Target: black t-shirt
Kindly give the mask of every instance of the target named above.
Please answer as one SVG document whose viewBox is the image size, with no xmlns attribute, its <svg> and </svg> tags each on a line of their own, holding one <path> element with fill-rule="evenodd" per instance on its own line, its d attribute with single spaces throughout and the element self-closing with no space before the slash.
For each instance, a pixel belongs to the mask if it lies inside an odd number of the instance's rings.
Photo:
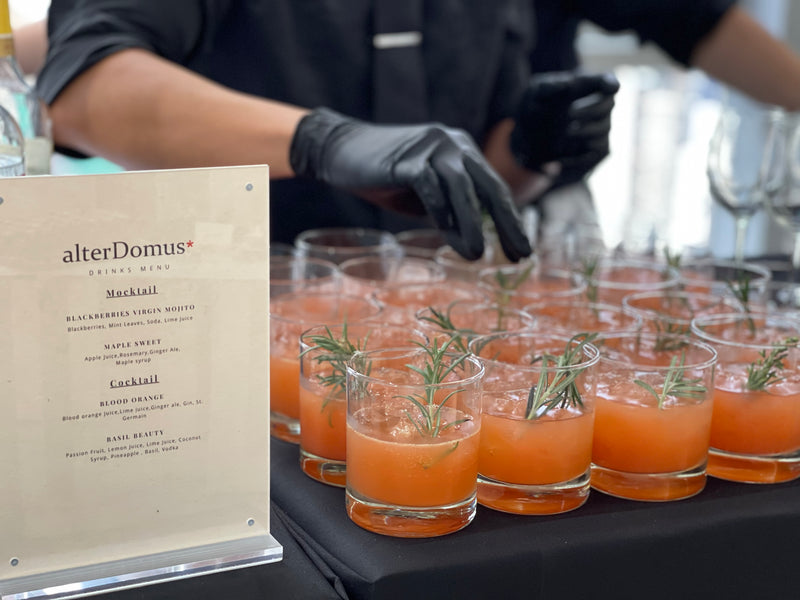
<svg viewBox="0 0 800 600">
<path fill-rule="evenodd" d="M 52 0 L 48 21 L 50 50 L 37 84 L 44 101 L 50 102 L 81 72 L 116 51 L 134 47 L 147 49 L 226 86 L 239 91 L 305 107 L 326 106 L 349 115 L 373 121 L 437 121 L 469 131 L 479 143 L 494 123 L 511 114 L 527 77 L 526 53 L 530 47 L 530 3 L 525 0 L 376 0 Z M 356 225 L 379 227 L 395 231 L 427 223 L 387 213 L 349 195 L 309 180 L 273 181 L 271 192 L 273 241 L 291 242 L 300 230 L 311 227 Z M 417 28 L 422 32 L 421 59 L 418 63 L 399 61 L 398 69 L 409 69 L 414 63 L 423 65 L 411 76 L 423 78 L 425 105 L 378 118 L 376 99 L 381 94 L 403 93 L 403 89 L 375 89 L 402 81 L 402 77 L 374 77 L 377 53 L 397 51 L 375 49 L 373 34 L 392 32 L 392 19 L 397 19 L 397 32 Z"/>
<path fill-rule="evenodd" d="M 575 45 L 576 31 L 581 20 L 587 20 L 610 32 L 634 31 L 641 42 L 653 42 L 680 64 L 688 66 L 692 53 L 699 42 L 715 27 L 726 11 L 735 4 L 737 0 L 535 0 L 536 45 L 530 55 L 530 62 L 533 73 L 574 69 L 579 63 Z"/>
</svg>

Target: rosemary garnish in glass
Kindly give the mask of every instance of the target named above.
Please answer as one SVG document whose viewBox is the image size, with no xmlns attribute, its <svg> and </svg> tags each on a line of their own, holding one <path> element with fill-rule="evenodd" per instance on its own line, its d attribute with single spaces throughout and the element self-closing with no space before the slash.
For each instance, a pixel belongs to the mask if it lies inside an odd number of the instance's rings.
<svg viewBox="0 0 800 600">
<path fill-rule="evenodd" d="M 440 346 L 435 338 L 433 344 L 429 346 L 417 341 L 412 342 L 424 350 L 427 355 L 427 364 L 422 368 L 409 364 L 405 366 L 418 373 L 423 379 L 425 390 L 424 394 L 411 394 L 399 397 L 407 399 L 418 408 L 419 414 L 416 418 L 407 410 L 405 414 L 420 434 L 427 437 L 435 437 L 447 429 L 470 420 L 466 418 L 443 424 L 442 419 L 442 410 L 445 405 L 453 396 L 465 390 L 459 389 L 451 391 L 438 402 L 436 396 L 437 389 L 436 385 L 444 382 L 448 375 L 461 365 L 469 357 L 467 353 L 454 354 L 447 351 L 453 342 L 452 338 Z"/>
<path fill-rule="evenodd" d="M 585 278 L 587 286 L 586 289 L 586 294 L 587 300 L 591 303 L 597 302 L 598 290 L 597 282 L 593 279 L 599 263 L 599 259 L 596 255 L 591 257 L 584 257 L 581 262 L 582 267 L 581 274 Z"/>
<path fill-rule="evenodd" d="M 756 327 L 752 317 L 749 316 L 751 312 L 749 306 L 751 287 L 751 275 L 743 270 L 738 269 L 735 282 L 728 280 L 726 284 L 731 293 L 740 303 L 745 313 L 748 314 L 747 324 L 751 334 L 755 332 Z"/>
<path fill-rule="evenodd" d="M 792 337 L 786 339 L 782 345 L 774 347 L 767 355 L 766 350 L 761 350 L 759 354 L 761 358 L 748 366 L 748 375 L 746 383 L 746 388 L 751 391 L 764 391 L 767 386 L 779 382 L 784 378 L 779 375 L 779 371 L 785 368 L 784 360 L 788 357 L 790 347 L 796 347 L 798 342 L 798 338 Z"/>
<path fill-rule="evenodd" d="M 701 398 L 706 394 L 707 389 L 702 383 L 702 377 L 694 378 L 689 378 L 685 377 L 685 352 L 681 352 L 680 361 L 677 356 L 673 356 L 666 374 L 661 392 L 656 391 L 651 385 L 642 380 L 636 379 L 634 383 L 645 389 L 653 395 L 658 402 L 658 408 L 661 409 L 668 396 L 688 398 Z"/>
<path fill-rule="evenodd" d="M 468 340 L 465 341 L 463 335 L 478 335 L 475 331 L 468 329 L 459 330 L 452 321 L 450 317 L 450 306 L 446 314 L 430 305 L 428 308 L 432 316 L 421 316 L 421 320 L 428 322 L 449 334 L 452 340 L 452 345 L 461 352 L 468 353 Z"/>
<path fill-rule="evenodd" d="M 511 299 L 511 292 L 515 291 L 529 278 L 531 273 L 535 267 L 535 263 L 531 262 L 514 277 L 510 278 L 503 272 L 502 268 L 498 268 L 495 272 L 495 279 L 501 291 L 498 295 L 497 301 L 498 309 L 498 330 L 502 330 L 502 322 L 504 314 L 504 308 L 507 307 Z"/>
<path fill-rule="evenodd" d="M 585 345 L 595 339 L 598 334 L 579 333 L 570 338 L 563 353 L 558 356 L 547 354 L 540 355 L 532 360 L 531 365 L 541 361 L 542 365 L 537 384 L 530 389 L 525 414 L 526 419 L 536 419 L 542 416 L 554 408 L 578 407 L 583 405 L 580 393 L 575 382 L 577 378 L 587 368 L 570 368 L 580 363 Z"/>
<path fill-rule="evenodd" d="M 664 319 L 660 319 L 655 322 L 655 326 L 657 331 L 654 346 L 654 350 L 659 351 L 673 351 L 681 349 L 688 345 L 688 341 L 686 337 L 688 334 L 688 328 L 677 323 Z"/>
<path fill-rule="evenodd" d="M 367 338 L 354 344 L 349 340 L 347 324 L 343 323 L 341 337 L 337 338 L 328 326 L 325 326 L 325 335 L 316 335 L 308 338 L 308 342 L 313 345 L 301 352 L 300 357 L 315 350 L 324 351 L 311 359 L 320 364 L 327 363 L 330 367 L 330 373 L 326 375 L 316 374 L 316 378 L 321 385 L 330 389 L 322 404 L 323 411 L 330 400 L 345 393 L 346 387 L 346 366 L 348 361 L 356 351 L 361 350 L 367 342 Z"/>
</svg>

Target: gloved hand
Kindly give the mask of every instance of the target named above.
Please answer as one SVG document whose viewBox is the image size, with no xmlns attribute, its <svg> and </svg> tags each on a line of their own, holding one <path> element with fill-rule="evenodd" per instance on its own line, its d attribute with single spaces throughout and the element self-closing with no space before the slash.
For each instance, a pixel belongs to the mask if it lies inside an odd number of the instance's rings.
<svg viewBox="0 0 800 600">
<path fill-rule="evenodd" d="M 485 208 L 493 220 L 504 252 L 514 262 L 531 253 L 531 246 L 523 230 L 520 217 L 507 186 L 487 163 L 478 147 L 466 132 L 437 124 L 407 125 L 376 125 L 350 118 L 325 108 L 317 108 L 302 118 L 294 134 L 290 150 L 290 163 L 297 175 L 311 177 L 336 187 L 348 190 L 376 203 L 383 202 L 388 192 L 404 195 L 413 190 L 410 201 L 421 204 L 445 235 L 445 239 L 460 254 L 471 261 L 480 258 L 484 250 L 481 207 Z"/>
<path fill-rule="evenodd" d="M 579 181 L 609 154 L 609 135 L 614 97 L 619 88 L 619 83 L 612 74 L 591 75 L 568 72 L 552 72 L 533 76 L 530 80 L 515 114 L 515 125 L 510 138 L 511 151 L 517 161 L 527 169 L 541 171 L 547 163 L 557 162 L 562 166 L 557 181 L 567 183 Z"/>
</svg>

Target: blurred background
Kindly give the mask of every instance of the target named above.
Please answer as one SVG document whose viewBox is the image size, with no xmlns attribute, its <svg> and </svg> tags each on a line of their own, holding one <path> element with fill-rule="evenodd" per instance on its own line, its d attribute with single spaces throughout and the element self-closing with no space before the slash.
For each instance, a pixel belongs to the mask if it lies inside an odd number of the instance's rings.
<svg viewBox="0 0 800 600">
<path fill-rule="evenodd" d="M 653 45 L 641 45 L 633 34 L 610 34 L 586 23 L 581 28 L 578 45 L 586 71 L 614 70 L 621 83 L 612 119 L 611 154 L 592 175 L 589 182 L 594 195 L 606 247 L 621 247 L 630 252 L 659 252 L 665 247 L 682 251 L 688 255 L 709 255 L 727 257 L 733 256 L 733 218 L 711 199 L 706 172 L 708 144 L 725 89 L 698 71 L 681 69 Z M 789 0 L 740 0 L 740 4 L 774 35 L 787 41 L 796 50 L 800 49 L 800 2 Z M 744 254 L 750 256 L 791 252 L 792 232 L 775 223 L 762 209 L 752 220 L 747 236 Z M 10 0 L 12 25 L 16 26 L 45 17 L 50 0 Z"/>
</svg>

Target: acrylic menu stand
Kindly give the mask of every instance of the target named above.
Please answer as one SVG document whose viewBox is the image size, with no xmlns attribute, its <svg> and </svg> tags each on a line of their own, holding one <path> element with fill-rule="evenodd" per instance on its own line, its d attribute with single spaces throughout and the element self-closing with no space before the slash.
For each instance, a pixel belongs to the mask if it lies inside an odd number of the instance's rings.
<svg viewBox="0 0 800 600">
<path fill-rule="evenodd" d="M 21 177 L 0 180 L 0 401 L 0 597 L 4 600 L 72 598 L 282 560 L 282 548 L 270 534 L 268 358 L 268 167 L 256 166 L 79 176 Z"/>
</svg>

